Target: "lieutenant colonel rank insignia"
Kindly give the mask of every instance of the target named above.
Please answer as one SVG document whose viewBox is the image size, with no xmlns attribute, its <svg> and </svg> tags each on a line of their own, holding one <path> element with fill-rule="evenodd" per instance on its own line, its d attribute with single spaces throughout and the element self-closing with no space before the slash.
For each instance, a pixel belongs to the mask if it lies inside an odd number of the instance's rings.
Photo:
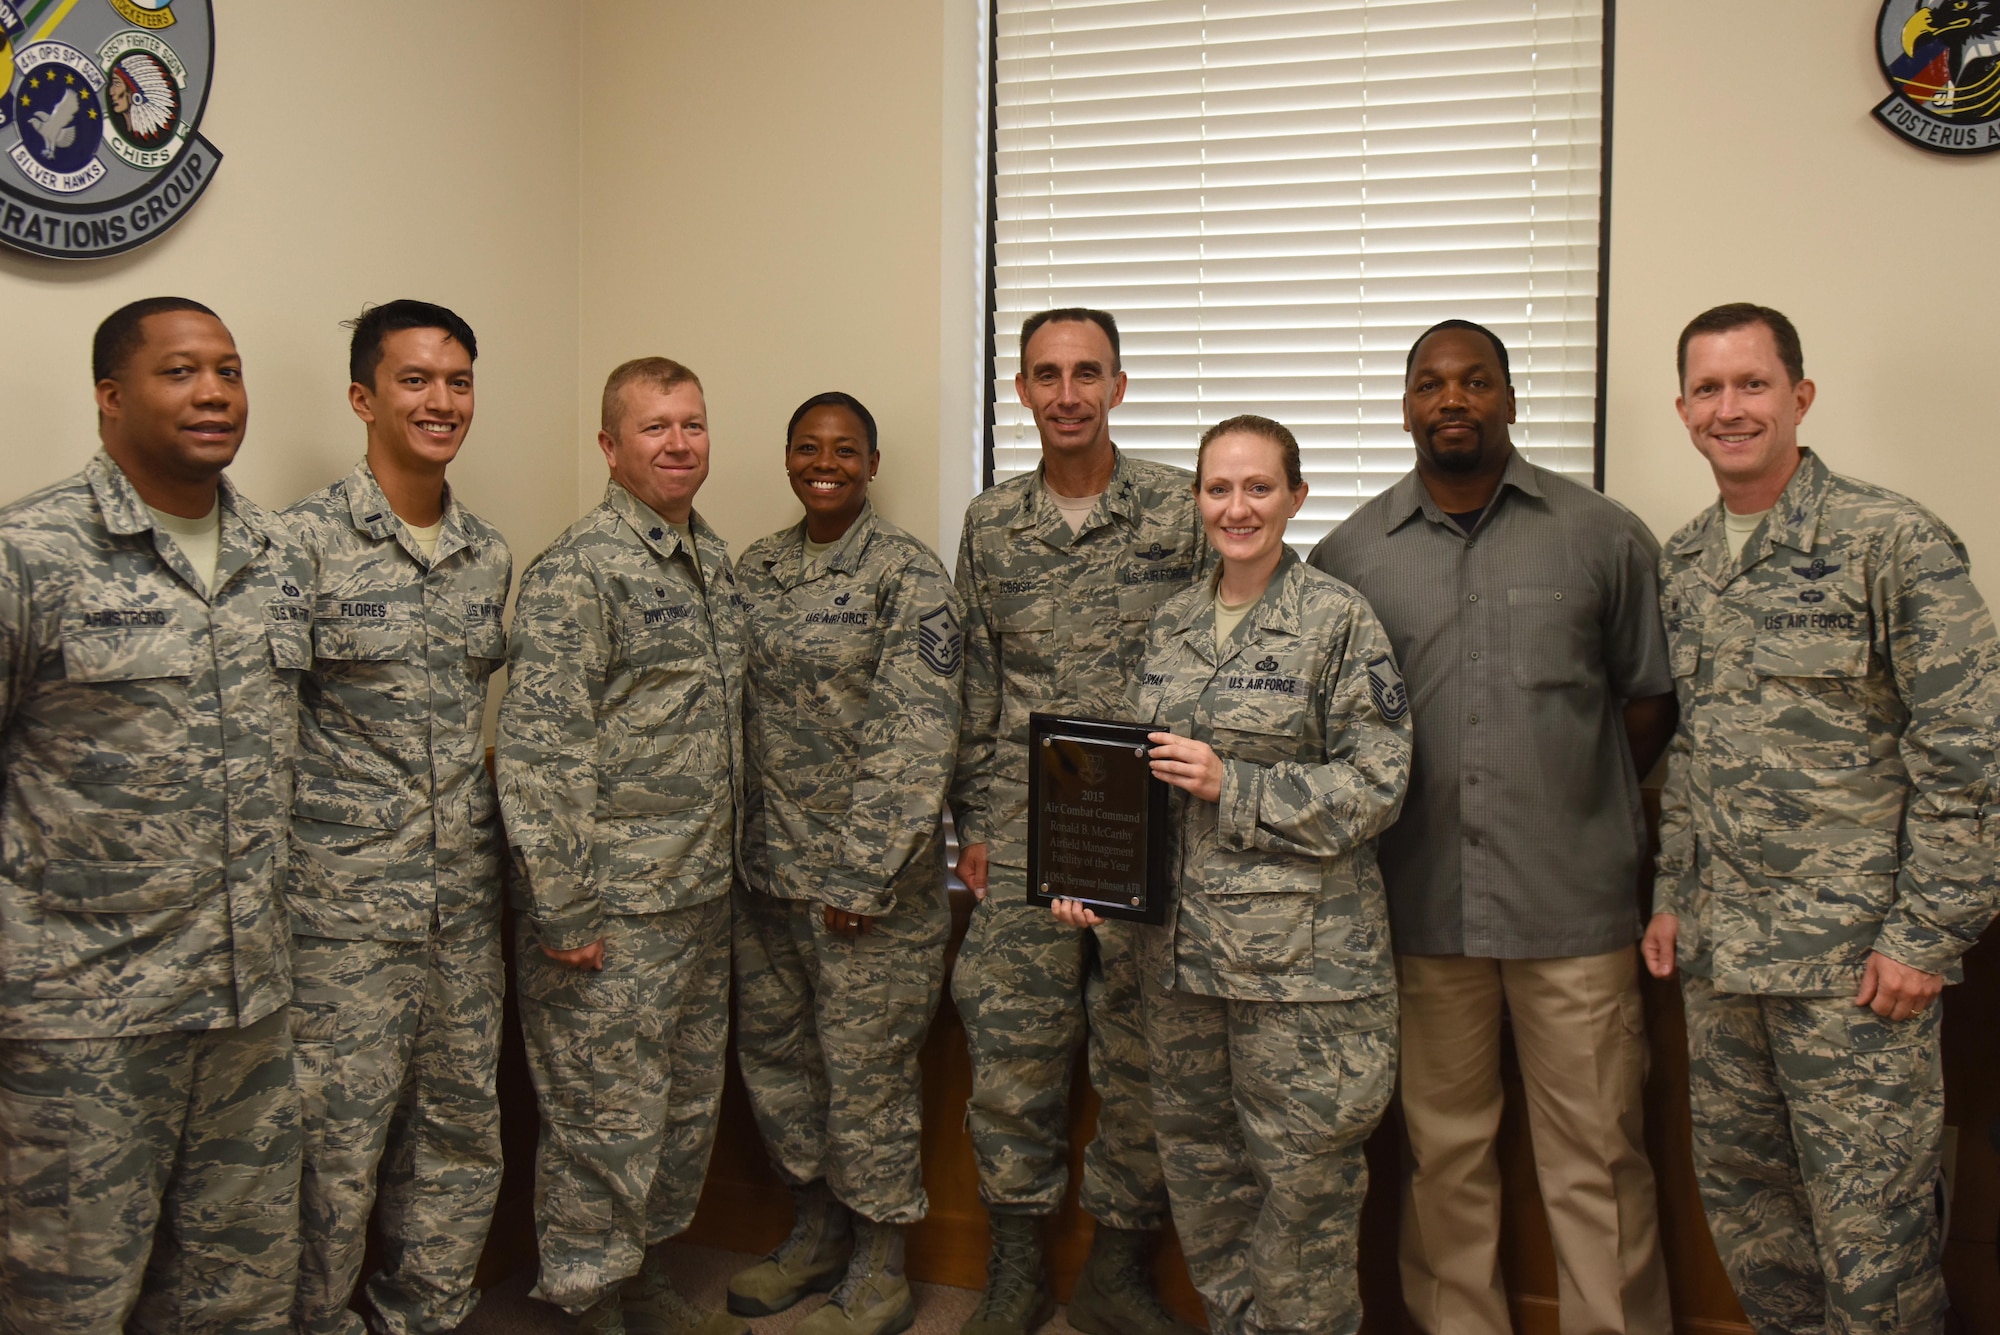
<svg viewBox="0 0 2000 1335">
<path fill-rule="evenodd" d="M 943 604 L 919 619 L 919 655 L 925 665 L 938 675 L 949 676 L 959 671 L 963 660 L 963 637 L 959 619 L 948 604 Z"/>
<path fill-rule="evenodd" d="M 159 237 L 184 217 L 211 180 L 222 156 L 198 131 L 211 86 L 215 27 L 209 0 L 0 0 L 0 157 L 0 244 L 46 257 L 80 259 L 120 254 Z"/>
<path fill-rule="evenodd" d="M 1391 656 L 1385 653 L 1369 660 L 1366 666 L 1371 696 L 1376 707 L 1386 721 L 1399 722 L 1410 711 L 1406 686 L 1398 668 Z"/>
</svg>

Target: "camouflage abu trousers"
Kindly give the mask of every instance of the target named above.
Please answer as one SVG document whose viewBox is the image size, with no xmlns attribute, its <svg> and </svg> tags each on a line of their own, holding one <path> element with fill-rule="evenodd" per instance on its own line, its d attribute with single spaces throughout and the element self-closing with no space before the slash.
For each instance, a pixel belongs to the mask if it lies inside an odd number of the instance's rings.
<svg viewBox="0 0 2000 1335">
<path fill-rule="evenodd" d="M 928 891 L 899 898 L 893 913 L 875 918 L 868 933 L 850 939 L 826 929 L 820 902 L 782 899 L 740 887 L 735 891 L 734 934 L 738 1059 L 764 1144 L 781 1178 L 798 1187 L 823 1176 L 839 1201 L 873 1221 L 907 1225 L 923 1218 L 928 1206 L 921 1179 L 921 1071 L 918 1058 L 939 999 L 950 920 L 939 861 Z"/>
<path fill-rule="evenodd" d="M 985 1205 L 999 1212 L 1040 1215 L 1058 1210 L 1068 1185 L 1070 1065 L 1088 1033 L 1088 1074 L 1102 1102 L 1095 1134 L 1085 1153 L 1080 1199 L 1083 1209 L 1099 1222 L 1121 1229 L 1152 1230 L 1163 1225 L 1169 1210 L 1154 1139 L 1136 958 L 1128 927 L 1110 922 L 1087 933 L 1061 926 L 1047 908 L 1027 902 L 1022 868 L 991 867 L 991 891 L 976 907 L 954 967 L 951 991 L 967 1033 L 974 1082 L 966 1115 Z"/>
<path fill-rule="evenodd" d="M 195 1335 L 254 1335 L 286 1331 L 297 1260 L 299 1126 L 288 1017 L 282 1010 L 248 1027 L 103 1039 L 0 1041 L 0 1331 L 7 1335 Z"/>
<path fill-rule="evenodd" d="M 1311 1331 L 1350 1335 L 1359 1329 L 1358 1230 L 1368 1178 L 1363 1146 L 1387 1108 L 1395 1084 L 1397 1002 L 1394 993 L 1350 1002 L 1237 1001 L 1162 989 L 1147 978 L 1145 1003 L 1160 1154 L 1187 1263 L 1216 1335 Z"/>
<path fill-rule="evenodd" d="M 496 1082 L 504 983 L 497 918 L 419 942 L 293 938 L 294 996 L 292 1023 L 303 1112 L 304 1158 L 301 1191 L 302 1257 L 292 1320 L 299 1335 L 362 1335 L 362 1320 L 346 1307 L 360 1273 L 372 1209 L 384 1247 L 384 1268 L 369 1278 L 366 1290 L 383 1328 L 395 1335 L 436 1335 L 462 1324 L 478 1300 L 472 1285 L 501 1181 L 501 1154 Z"/>
<path fill-rule="evenodd" d="M 684 1231 L 693 1216 L 710 1156 L 724 1075 L 729 993 L 729 903 L 726 895 L 679 910 L 604 918 L 604 968 L 600 971 L 567 968 L 543 956 L 531 922 L 522 923 L 517 958 L 524 1038 L 542 1120 L 536 1168 L 535 1210 L 541 1265 L 537 1295 L 576 1314 L 639 1271 L 646 1247 Z"/>
<path fill-rule="evenodd" d="M 1705 1213 L 1732 1286 L 1759 1335 L 1933 1331 L 1944 1310 L 1940 1231 L 1934 1196 L 1940 1165 L 1943 1109 L 1938 1003 L 1906 1021 L 1889 1023 L 1845 996 L 1818 998 L 1720 994 L 1707 979 L 1683 975 L 1689 1045 L 1694 1161 Z"/>
</svg>

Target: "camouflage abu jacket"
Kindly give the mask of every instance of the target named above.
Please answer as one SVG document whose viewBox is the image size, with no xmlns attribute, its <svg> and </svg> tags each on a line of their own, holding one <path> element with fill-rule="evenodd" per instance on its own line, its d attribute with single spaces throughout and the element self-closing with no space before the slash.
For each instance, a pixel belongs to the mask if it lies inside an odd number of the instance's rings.
<svg viewBox="0 0 2000 1335">
<path fill-rule="evenodd" d="M 1963 547 L 1937 517 L 1895 493 L 1834 474 L 1808 451 L 1789 485 L 1736 560 L 1729 554 L 1719 502 L 1673 536 L 1662 555 L 1662 596 L 1682 721 L 1670 748 L 1654 909 L 1680 917 L 1680 964 L 1725 991 L 1813 996 L 1852 993 L 1871 949 L 1925 971 L 1957 974 L 1957 960 L 1994 914 L 1991 766 L 2000 693 L 1993 622 L 1970 579 Z"/>
<path fill-rule="evenodd" d="M 966 610 L 964 708 L 957 766 L 950 797 L 960 844 L 989 842 L 989 862 L 1020 870 L 1026 866 L 1027 732 L 1030 712 L 1057 712 L 1077 716 L 1123 718 L 1153 612 L 1202 573 L 1207 552 L 1188 471 L 1119 453 L 1106 492 L 1076 535 L 1043 487 L 1041 469 L 990 488 L 972 501 L 966 516 L 955 581 Z"/>
<path fill-rule="evenodd" d="M 752 544 L 737 564 L 749 641 L 745 704 L 749 781 L 743 855 L 745 881 L 754 889 L 789 899 L 811 899 L 851 912 L 875 915 L 890 912 L 898 893 L 934 898 L 943 894 L 940 814 L 958 740 L 963 649 L 961 604 L 940 562 L 926 546 L 878 516 L 870 503 L 833 548 L 807 561 L 804 522 Z"/>
<path fill-rule="evenodd" d="M 278 520 L 221 481 L 221 543 L 213 596 L 204 597 L 195 574 L 118 467 L 100 452 L 79 475 L 0 510 L 0 982 L 0 1039 L 75 1039 L 250 1025 L 290 1003 L 289 934 L 282 899 L 299 672 L 309 665 L 310 566 Z"/>
<path fill-rule="evenodd" d="M 1165 927 L 1141 929 L 1143 965 L 1163 987 L 1233 999 L 1294 1002 L 1343 1001 L 1389 993 L 1395 987 L 1385 889 L 1371 841 L 1397 818 L 1408 783 L 1411 753 L 1408 698 L 1386 633 L 1358 592 L 1305 564 L 1288 547 L 1264 595 L 1220 649 L 1215 643 L 1213 583 L 1207 581 L 1168 600 L 1154 620 L 1135 697 L 1137 718 L 1209 744 L 1225 764 L 1220 801 L 1209 804 L 1175 788 L 1172 793 L 1176 890 Z"/>
<path fill-rule="evenodd" d="M 579 949 L 600 937 L 602 916 L 648 914 L 691 906 L 727 894 L 732 880 L 742 788 L 742 608 L 724 542 L 697 514 L 691 519 L 700 575 L 673 529 L 614 480 L 600 503 L 531 563 L 523 574 L 509 645 L 509 682 L 502 702 L 496 753 L 499 796 L 506 829 L 525 876 L 516 891 L 543 944 L 558 949 Z"/>
<path fill-rule="evenodd" d="M 506 654 L 502 617 L 511 575 L 511 555 L 499 531 L 464 508 L 447 490 L 440 535 L 429 563 L 392 509 L 364 459 L 347 477 L 293 505 L 285 518 L 315 563 L 317 591 L 313 617 L 314 667 L 302 686 L 301 748 L 294 804 L 293 869 L 287 896 L 295 933 L 338 939 L 423 940 L 434 924 L 447 931 L 455 920 L 497 920 L 500 840 L 493 783 L 485 765 L 481 740 L 488 680 Z"/>
</svg>

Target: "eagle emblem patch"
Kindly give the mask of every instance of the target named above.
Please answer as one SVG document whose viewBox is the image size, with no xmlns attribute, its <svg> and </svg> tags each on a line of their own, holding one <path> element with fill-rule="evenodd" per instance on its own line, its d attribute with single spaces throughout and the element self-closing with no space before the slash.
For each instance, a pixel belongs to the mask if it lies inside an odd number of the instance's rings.
<svg viewBox="0 0 2000 1335">
<path fill-rule="evenodd" d="M 222 155 L 197 132 L 212 81 L 214 26 L 210 0 L 111 0 L 83 5 L 71 0 L 0 0 L 0 157 L 0 244 L 47 257 L 85 259 L 122 253 L 157 238 L 183 218 L 211 181 Z"/>
<path fill-rule="evenodd" d="M 2000 150 L 2000 0 L 1884 0 L 1875 33 L 1877 59 L 1891 92 L 1873 111 L 1876 120 L 1921 148 L 1947 154 L 1974 154 Z"/>
<path fill-rule="evenodd" d="M 1406 716 L 1410 708 L 1406 686 L 1398 668 L 1390 655 L 1382 654 L 1368 661 L 1366 666 L 1371 697 L 1379 713 L 1389 722 L 1397 722 Z"/>
<path fill-rule="evenodd" d="M 920 618 L 918 652 L 923 663 L 937 675 L 949 676 L 958 672 L 963 662 L 963 639 L 960 621 L 950 606 L 946 603 Z"/>
</svg>

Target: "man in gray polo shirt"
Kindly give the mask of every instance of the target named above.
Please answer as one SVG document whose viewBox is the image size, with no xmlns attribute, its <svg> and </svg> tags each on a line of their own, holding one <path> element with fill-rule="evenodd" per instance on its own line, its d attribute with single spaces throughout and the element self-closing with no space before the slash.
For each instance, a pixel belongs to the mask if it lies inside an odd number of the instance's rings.
<svg viewBox="0 0 2000 1335">
<path fill-rule="evenodd" d="M 1508 438 L 1516 407 L 1504 346 L 1483 327 L 1454 319 L 1431 328 L 1411 347 L 1402 406 L 1418 466 L 1320 542 L 1310 561 L 1363 592 L 1387 629 L 1406 679 L 1414 727 L 1413 778 L 1400 821 L 1380 838 L 1402 993 L 1402 1101 L 1414 1162 L 1402 1218 L 1401 1265 L 1407 1308 L 1425 1332 L 1510 1332 L 1498 1261 L 1501 1183 L 1493 1144 L 1502 1112 L 1500 1039 L 1503 1008 L 1511 1018 L 1558 1268 L 1561 1330 L 1668 1333 L 1672 1327 L 1639 1103 L 1646 1062 L 1635 943 L 1640 933 L 1636 881 L 1644 845 L 1638 781 L 1669 741 L 1677 715 L 1657 599 L 1658 545 L 1639 520 L 1612 500 L 1520 458 Z"/>
</svg>

